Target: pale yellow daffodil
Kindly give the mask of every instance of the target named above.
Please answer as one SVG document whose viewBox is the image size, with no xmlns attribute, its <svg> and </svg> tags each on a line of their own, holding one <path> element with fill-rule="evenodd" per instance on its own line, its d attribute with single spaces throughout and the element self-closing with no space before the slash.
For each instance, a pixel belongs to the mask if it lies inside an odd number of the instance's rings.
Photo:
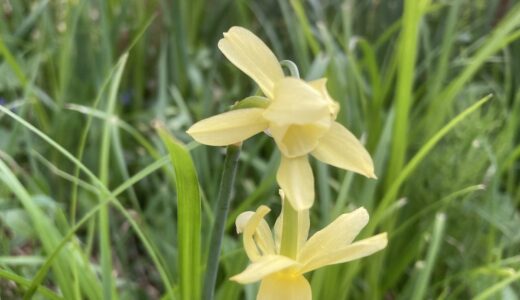
<svg viewBox="0 0 520 300">
<path fill-rule="evenodd" d="M 386 247 L 387 243 L 387 233 L 380 234 L 369 238 L 354 242 L 354 239 L 368 222 L 369 218 L 367 211 L 363 208 L 358 208 L 352 212 L 343 214 L 325 228 L 317 232 L 308 239 L 309 223 L 309 210 L 299 210 L 296 257 L 292 258 L 280 254 L 280 246 L 283 211 L 276 222 L 273 235 L 264 217 L 271 210 L 265 206 L 260 206 L 256 212 L 244 212 L 236 219 L 236 227 L 238 232 L 243 234 L 243 245 L 251 263 L 242 273 L 235 275 L 230 279 L 243 284 L 248 284 L 261 280 L 257 300 L 310 300 L 312 296 L 310 284 L 303 274 L 325 266 L 352 261 L 372 254 Z"/>
<path fill-rule="evenodd" d="M 238 143 L 260 132 L 264 131 L 273 137 L 282 154 L 281 163 L 277 173 L 277 182 L 286 193 L 289 200 L 297 210 L 307 209 L 311 207 L 314 199 L 314 177 L 307 157 L 309 153 L 319 160 L 328 164 L 375 178 L 373 163 L 369 154 L 355 136 L 342 125 L 335 121 L 340 106 L 331 99 L 326 89 L 326 79 L 307 82 L 297 78 L 285 76 L 281 66 L 274 54 L 259 38 L 249 31 L 240 27 L 232 27 L 218 43 L 219 48 L 228 59 L 257 83 L 265 96 L 265 106 L 233 110 L 201 121 L 195 124 L 186 132 L 202 144 L 221 146 Z"/>
</svg>

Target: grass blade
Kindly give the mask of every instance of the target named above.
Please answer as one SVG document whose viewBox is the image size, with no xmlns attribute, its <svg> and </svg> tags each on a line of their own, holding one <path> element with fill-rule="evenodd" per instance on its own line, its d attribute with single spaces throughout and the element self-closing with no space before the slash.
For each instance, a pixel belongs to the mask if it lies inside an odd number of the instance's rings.
<svg viewBox="0 0 520 300">
<path fill-rule="evenodd" d="M 200 269 L 201 257 L 201 203 L 199 191 L 199 184 L 194 164 L 188 151 L 181 143 L 177 141 L 168 133 L 164 127 L 158 126 L 157 131 L 161 139 L 168 150 L 175 173 L 174 183 L 177 191 L 178 232 L 179 260 L 178 264 L 180 271 L 180 298 L 184 300 L 195 299 L 200 299 L 201 273 Z"/>
<path fill-rule="evenodd" d="M 413 90 L 415 63 L 418 51 L 419 26 L 422 16 L 426 11 L 429 0 L 407 0 L 405 3 L 402 28 L 399 47 L 396 53 L 398 62 L 397 83 L 395 98 L 395 117 L 393 127 L 393 134 L 394 138 L 392 142 L 388 171 L 388 178 L 395 178 L 402 168 L 404 164 L 408 142 L 407 138 L 409 129 L 409 114 L 413 99 L 412 94 Z"/>
<path fill-rule="evenodd" d="M 488 101 L 493 95 L 488 95 L 471 106 L 462 112 L 441 129 L 424 145 L 421 148 L 414 157 L 410 160 L 392 183 L 378 207 L 372 218 L 371 222 L 369 223 L 367 231 L 372 233 L 381 220 L 381 216 L 391 203 L 396 197 L 399 189 L 404 181 L 413 171 L 439 141 L 452 129 L 470 114 L 475 111 Z"/>
<path fill-rule="evenodd" d="M 417 279 L 411 299 L 417 300 L 424 299 L 425 297 L 428 282 L 429 282 L 434 265 L 437 257 L 444 233 L 444 229 L 446 221 L 446 215 L 441 213 L 437 215 L 435 221 L 433 230 L 432 239 L 427 256 L 426 263 L 424 267 L 420 272 Z"/>
<path fill-rule="evenodd" d="M 474 298 L 474 300 L 483 300 L 488 299 L 496 293 L 502 291 L 502 289 L 516 281 L 520 280 L 520 271 L 517 271 L 514 273 L 509 277 L 499 282 L 488 288 Z"/>
<path fill-rule="evenodd" d="M 112 254 L 110 242 L 110 229 L 109 212 L 107 206 L 102 206 L 99 212 L 99 233 L 101 256 L 102 275 L 104 299 L 110 299 L 116 295 L 115 283 L 112 277 Z M 109 161 L 111 132 L 112 124 L 108 119 L 104 124 L 100 149 L 99 172 L 99 179 L 103 185 L 108 186 L 109 171 L 110 165 Z M 110 115 L 114 114 L 118 90 L 123 72 L 129 54 L 124 54 L 118 61 L 114 77 L 109 89 L 108 100 L 106 112 Z"/>
<path fill-rule="evenodd" d="M 94 175 L 90 169 L 85 166 L 82 162 L 77 159 L 68 151 L 47 135 L 22 118 L 4 107 L 0 105 L 0 111 L 4 113 L 44 140 L 44 141 L 57 150 L 65 157 L 78 167 L 82 171 L 93 181 L 95 187 L 99 189 L 101 193 L 105 194 L 107 198 L 110 197 L 111 193 L 105 185 L 103 185 L 99 178 Z M 118 202 L 114 201 L 114 204 L 118 210 L 120 210 L 137 234 L 154 262 L 160 274 L 161 278 L 169 293 L 173 294 L 173 288 L 171 285 L 169 277 L 163 266 L 160 262 L 160 260 L 156 250 L 152 245 L 138 224 Z"/>
<path fill-rule="evenodd" d="M 28 280 L 18 275 L 12 273 L 6 270 L 4 270 L 0 268 L 0 278 L 7 280 L 13 281 L 22 286 L 29 286 L 31 282 Z M 53 291 L 47 288 L 40 286 L 37 291 L 43 296 L 49 299 L 54 300 L 61 300 L 65 298 L 58 296 L 54 291 Z"/>
</svg>

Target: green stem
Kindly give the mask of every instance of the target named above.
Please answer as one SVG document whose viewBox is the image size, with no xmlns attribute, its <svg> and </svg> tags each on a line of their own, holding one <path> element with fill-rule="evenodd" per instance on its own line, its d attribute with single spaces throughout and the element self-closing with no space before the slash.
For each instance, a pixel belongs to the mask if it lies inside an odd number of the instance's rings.
<svg viewBox="0 0 520 300">
<path fill-rule="evenodd" d="M 227 218 L 231 201 L 232 188 L 234 185 L 237 166 L 241 145 L 232 145 L 228 146 L 221 179 L 219 192 L 217 202 L 215 222 L 212 231 L 208 258 L 204 281 L 203 299 L 208 300 L 212 300 L 214 297 L 214 293 L 218 269 L 218 264 L 225 225 Z"/>
<path fill-rule="evenodd" d="M 285 199 L 283 205 L 283 213 L 282 233 L 280 249 L 280 254 L 293 259 L 297 259 L 298 247 L 298 224 L 299 220 L 298 215 L 298 211 L 295 210 L 287 199 Z"/>
<path fill-rule="evenodd" d="M 300 78 L 299 71 L 297 65 L 293 62 L 289 60 L 282 60 L 284 61 L 280 61 L 280 64 L 288 69 L 292 77 L 299 78 Z"/>
</svg>

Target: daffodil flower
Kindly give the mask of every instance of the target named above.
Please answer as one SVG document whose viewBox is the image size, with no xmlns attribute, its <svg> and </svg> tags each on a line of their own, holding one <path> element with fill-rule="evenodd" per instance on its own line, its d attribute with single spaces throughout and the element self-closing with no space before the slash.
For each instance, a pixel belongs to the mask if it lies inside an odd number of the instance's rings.
<svg viewBox="0 0 520 300">
<path fill-rule="evenodd" d="M 296 257 L 288 257 L 280 254 L 281 231 L 283 220 L 283 211 L 274 226 L 274 237 L 264 217 L 271 210 L 265 206 L 261 206 L 254 212 L 244 212 L 236 219 L 236 227 L 238 232 L 243 234 L 243 245 L 251 263 L 242 273 L 235 275 L 230 279 L 243 284 L 248 284 L 261 280 L 257 300 L 310 300 L 312 296 L 310 284 L 303 274 L 325 266 L 352 261 L 372 254 L 386 247 L 387 243 L 386 232 L 369 238 L 354 242 L 354 239 L 368 222 L 369 218 L 367 211 L 363 208 L 358 208 L 352 212 L 343 214 L 325 228 L 317 232 L 308 239 L 309 223 L 309 210 L 298 211 L 297 251 Z"/>
<path fill-rule="evenodd" d="M 229 60 L 257 83 L 265 96 L 263 107 L 256 107 L 233 110 L 201 121 L 195 124 L 186 132 L 202 144 L 221 146 L 237 143 L 263 131 L 272 136 L 282 154 L 281 162 L 277 174 L 278 183 L 286 193 L 294 208 L 298 210 L 307 209 L 312 206 L 314 198 L 314 177 L 307 157 L 309 153 L 319 160 L 328 164 L 375 178 L 373 163 L 371 157 L 356 137 L 342 125 L 335 121 L 340 106 L 329 95 L 326 88 L 326 78 L 308 82 L 297 78 L 285 76 L 281 66 L 274 54 L 259 38 L 249 31 L 240 27 L 232 27 L 218 43 L 218 47 Z"/>
</svg>

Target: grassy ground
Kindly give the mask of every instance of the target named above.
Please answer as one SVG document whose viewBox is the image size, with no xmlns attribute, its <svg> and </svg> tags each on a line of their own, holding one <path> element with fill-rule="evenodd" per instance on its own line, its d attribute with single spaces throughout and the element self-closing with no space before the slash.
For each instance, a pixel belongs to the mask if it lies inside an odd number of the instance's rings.
<svg viewBox="0 0 520 300">
<path fill-rule="evenodd" d="M 520 182 L 520 57 L 520 5 L 514 1 L 424 0 L 233 1 L 99 0 L 28 1 L 0 0 L 0 262 L 0 298 L 71 299 L 158 299 L 179 298 L 179 280 L 178 233 L 190 218 L 177 219 L 177 199 L 168 152 L 152 125 L 159 120 L 175 136 L 188 145 L 200 181 L 202 205 L 202 260 L 204 264 L 223 162 L 223 149 L 197 145 L 183 132 L 195 121 L 227 110 L 232 103 L 256 92 L 258 88 L 224 58 L 215 45 L 225 30 L 234 25 L 245 26 L 263 38 L 280 59 L 294 60 L 306 80 L 327 76 L 330 94 L 342 105 L 338 120 L 364 140 L 376 163 L 377 182 L 315 162 L 317 201 L 312 211 L 312 231 L 321 228 L 341 213 L 364 205 L 373 217 L 362 235 L 387 231 L 390 245 L 380 253 L 357 262 L 330 267 L 309 274 L 315 299 L 520 299 Z M 227 280 L 248 264 L 232 225 L 237 214 L 266 203 L 279 212 L 275 174 L 279 157 L 269 137 L 259 135 L 245 142 L 240 158 L 236 187 L 223 247 L 217 291 L 217 299 L 255 299 L 257 285 L 242 286 Z M 493 98 L 486 102 L 476 102 L 491 93 Z"/>
</svg>

